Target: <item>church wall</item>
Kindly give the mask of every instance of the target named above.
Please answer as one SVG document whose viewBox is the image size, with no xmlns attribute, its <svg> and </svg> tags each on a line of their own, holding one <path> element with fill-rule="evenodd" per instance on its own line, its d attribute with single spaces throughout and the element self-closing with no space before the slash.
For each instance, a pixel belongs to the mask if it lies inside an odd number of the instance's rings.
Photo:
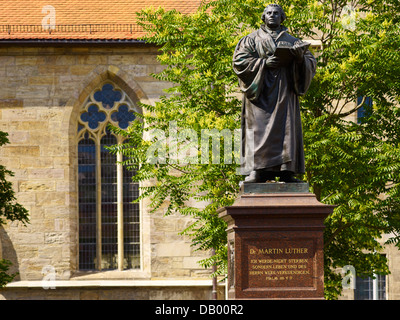
<svg viewBox="0 0 400 320">
<path fill-rule="evenodd" d="M 0 148 L 0 163 L 16 174 L 11 179 L 19 202 L 29 210 L 30 224 L 24 226 L 19 222 L 12 222 L 0 228 L 0 245 L 3 258 L 14 262 L 10 272 L 19 272 L 16 281 L 40 281 L 45 276 L 49 266 L 54 268 L 57 280 L 77 280 L 88 281 L 114 279 L 196 279 L 209 280 L 211 285 L 210 270 L 204 270 L 196 262 L 208 254 L 195 252 L 188 237 L 178 235 L 190 222 L 189 218 L 180 216 L 163 217 L 164 208 L 153 214 L 148 213 L 148 203 L 142 203 L 142 267 L 140 271 L 78 272 L 77 141 L 77 119 L 81 105 L 94 88 L 106 80 L 114 82 L 126 92 L 134 102 L 154 103 L 163 93 L 162 89 L 167 88 L 170 84 L 154 80 L 149 74 L 159 72 L 162 68 L 156 60 L 157 48 L 145 45 L 122 46 L 86 46 L 32 47 L 26 46 L 0 47 L 0 130 L 8 132 L 10 143 Z M 10 293 L 11 288 L 0 290 L 0 296 L 6 292 Z M 18 287 L 17 292 L 24 290 Z"/>
</svg>

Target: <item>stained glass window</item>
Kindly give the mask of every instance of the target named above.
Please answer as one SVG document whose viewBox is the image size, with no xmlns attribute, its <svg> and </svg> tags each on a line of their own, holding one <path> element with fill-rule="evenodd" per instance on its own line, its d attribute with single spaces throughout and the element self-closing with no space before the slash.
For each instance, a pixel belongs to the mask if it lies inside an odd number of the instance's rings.
<svg viewBox="0 0 400 320">
<path fill-rule="evenodd" d="M 104 148 L 107 146 L 111 146 L 117 144 L 116 138 L 107 130 L 106 134 L 101 140 L 101 195 L 102 201 L 101 205 L 102 237 L 102 269 L 117 269 L 117 209 L 117 169 L 116 164 L 117 162 L 116 155 L 111 153 Z"/>
<path fill-rule="evenodd" d="M 135 266 L 140 264 L 140 232 L 139 209 L 139 204 L 131 202 L 139 197 L 139 185 L 131 183 L 134 172 L 124 167 L 123 178 L 124 176 L 123 185 L 123 192 L 124 190 L 123 199 L 124 221 L 124 267 L 128 269 L 133 269 Z"/>
<path fill-rule="evenodd" d="M 357 99 L 357 105 L 359 105 L 363 102 L 363 98 L 364 99 L 364 103 L 363 103 L 362 107 L 357 110 L 357 122 L 362 124 L 363 123 L 370 117 L 371 117 L 373 110 L 373 102 L 371 98 L 369 97 L 365 97 L 365 100 L 364 97 L 365 96 L 359 96 Z"/>
<path fill-rule="evenodd" d="M 140 268 L 140 219 L 139 204 L 131 202 L 139 197 L 139 189 L 138 184 L 132 182 L 132 178 L 135 173 L 117 163 L 123 160 L 122 155 L 110 153 L 107 147 L 123 142 L 122 137 L 116 135 L 109 130 L 108 123 L 118 126 L 122 129 L 126 129 L 135 118 L 134 114 L 135 106 L 123 90 L 110 83 L 105 83 L 94 91 L 87 99 L 78 118 L 78 160 L 79 216 L 79 270 L 93 270 L 136 269 Z"/>
<path fill-rule="evenodd" d="M 78 160 L 79 200 L 79 249 L 80 253 L 79 265 L 81 269 L 95 269 L 96 249 L 96 160 L 95 143 L 87 133 L 78 145 Z"/>
</svg>

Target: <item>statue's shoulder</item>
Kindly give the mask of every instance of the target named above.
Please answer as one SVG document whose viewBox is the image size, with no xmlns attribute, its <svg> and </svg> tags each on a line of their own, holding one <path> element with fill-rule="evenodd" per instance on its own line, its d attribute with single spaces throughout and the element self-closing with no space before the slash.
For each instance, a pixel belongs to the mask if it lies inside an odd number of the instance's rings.
<svg viewBox="0 0 400 320">
<path fill-rule="evenodd" d="M 246 36 L 249 37 L 249 38 L 254 40 L 257 36 L 258 38 L 258 34 L 259 30 L 255 30 L 257 31 L 254 31 Z"/>
<path fill-rule="evenodd" d="M 255 45 L 255 38 L 254 33 L 256 32 L 253 32 L 249 34 L 240 39 L 240 40 L 237 45 L 237 48 L 242 47 L 248 47 L 253 48 Z"/>
<path fill-rule="evenodd" d="M 257 36 L 257 31 L 255 31 L 245 36 L 240 40 L 246 42 L 254 43 L 254 41 Z"/>
</svg>

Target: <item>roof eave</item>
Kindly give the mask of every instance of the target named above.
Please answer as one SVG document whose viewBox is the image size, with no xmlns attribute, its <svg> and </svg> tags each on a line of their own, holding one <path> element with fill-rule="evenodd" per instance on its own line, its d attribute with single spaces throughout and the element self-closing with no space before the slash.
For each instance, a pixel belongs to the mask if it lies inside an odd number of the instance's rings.
<svg viewBox="0 0 400 320">
<path fill-rule="evenodd" d="M 137 39 L 0 39 L 0 45 L 36 45 L 40 46 L 45 45 L 64 45 L 68 44 L 69 45 L 103 45 L 107 44 L 112 45 L 122 45 L 120 44 L 127 45 L 150 45 L 146 41 Z"/>
</svg>

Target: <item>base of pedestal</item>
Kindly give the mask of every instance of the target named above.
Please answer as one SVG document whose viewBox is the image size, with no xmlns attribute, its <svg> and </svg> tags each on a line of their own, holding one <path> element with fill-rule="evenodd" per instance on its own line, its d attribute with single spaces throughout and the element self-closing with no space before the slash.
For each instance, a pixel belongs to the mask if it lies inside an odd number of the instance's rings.
<svg viewBox="0 0 400 320">
<path fill-rule="evenodd" d="M 323 270 L 323 241 L 324 219 L 332 212 L 334 207 L 320 203 L 313 194 L 308 192 L 308 184 L 253 184 L 242 185 L 240 197 L 232 206 L 219 209 L 220 217 L 228 223 L 228 299 L 323 299 L 324 295 Z"/>
</svg>

